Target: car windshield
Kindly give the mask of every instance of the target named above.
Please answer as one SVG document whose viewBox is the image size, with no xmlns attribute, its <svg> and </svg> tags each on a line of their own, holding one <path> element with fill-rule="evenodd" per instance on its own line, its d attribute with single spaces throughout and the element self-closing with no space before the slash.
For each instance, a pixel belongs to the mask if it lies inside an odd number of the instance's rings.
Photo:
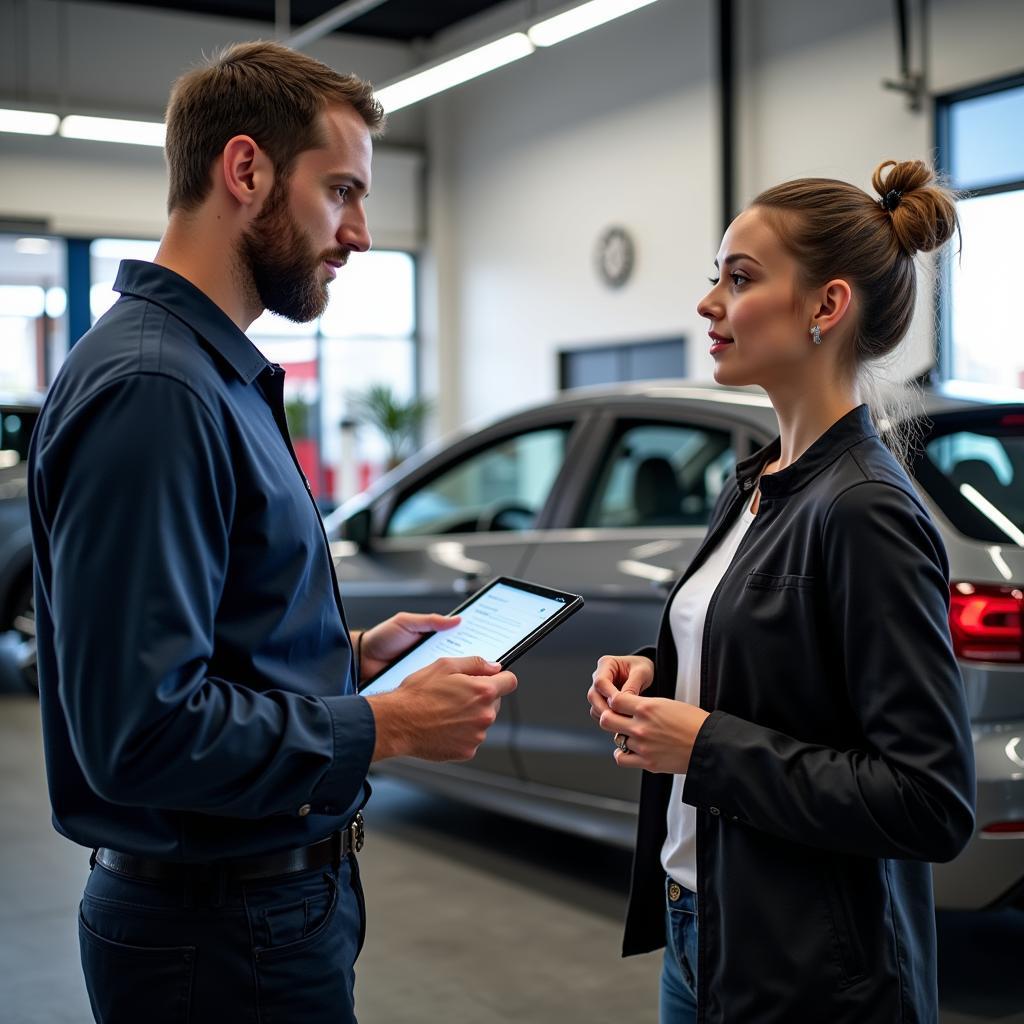
<svg viewBox="0 0 1024 1024">
<path fill-rule="evenodd" d="M 955 527 L 969 537 L 992 543 L 1013 543 L 1024 546 L 1024 408 L 1002 409 L 967 414 L 951 419 L 938 419 L 915 466 L 915 475 L 925 490 Z"/>
</svg>

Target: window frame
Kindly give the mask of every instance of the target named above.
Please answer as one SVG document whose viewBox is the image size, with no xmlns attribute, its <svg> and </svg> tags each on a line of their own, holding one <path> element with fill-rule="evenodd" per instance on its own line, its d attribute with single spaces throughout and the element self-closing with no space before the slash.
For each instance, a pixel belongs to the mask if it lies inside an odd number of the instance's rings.
<svg viewBox="0 0 1024 1024">
<path fill-rule="evenodd" d="M 592 418 L 573 409 L 549 409 L 544 416 L 534 415 L 500 423 L 446 447 L 435 456 L 416 468 L 397 486 L 388 489 L 382 499 L 374 504 L 372 534 L 374 546 L 397 547 L 422 546 L 426 541 L 459 537 L 493 537 L 516 538 L 550 528 L 553 515 L 561 503 L 567 469 L 578 457 L 582 447 L 586 442 L 586 424 Z M 563 426 L 567 429 L 565 455 L 534 525 L 526 531 L 500 531 L 441 534 L 389 535 L 387 530 L 396 510 L 415 493 L 428 486 L 456 466 L 490 449 L 520 436 Z"/>
<path fill-rule="evenodd" d="M 1024 87 L 1024 69 L 1013 73 L 935 95 L 933 113 L 936 166 L 941 175 L 963 194 L 962 198 L 974 198 L 1024 190 L 1024 179 L 1007 181 L 971 188 L 969 183 L 954 182 L 952 178 L 952 109 L 961 102 Z M 937 276 L 939 324 L 937 354 L 937 371 L 941 380 L 953 380 L 953 360 L 955 340 L 952 335 L 953 254 L 951 248 L 946 248 Z"/>
</svg>

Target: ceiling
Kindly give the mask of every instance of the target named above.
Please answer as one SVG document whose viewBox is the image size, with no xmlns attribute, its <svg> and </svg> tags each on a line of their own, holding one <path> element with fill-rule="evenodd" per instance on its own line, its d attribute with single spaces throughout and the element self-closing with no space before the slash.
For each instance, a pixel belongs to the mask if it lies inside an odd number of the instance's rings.
<svg viewBox="0 0 1024 1024">
<path fill-rule="evenodd" d="M 380 6 L 344 25 L 339 31 L 344 33 L 400 41 L 428 38 L 464 19 L 496 6 L 505 0 L 388 0 Z M 275 0 L 159 0 L 137 0 L 127 3 L 116 0 L 106 0 L 119 6 L 145 7 L 179 11 L 199 16 L 205 15 L 261 21 L 273 23 L 275 19 Z M 292 30 L 297 29 L 339 6 L 340 0 L 290 0 Z"/>
</svg>

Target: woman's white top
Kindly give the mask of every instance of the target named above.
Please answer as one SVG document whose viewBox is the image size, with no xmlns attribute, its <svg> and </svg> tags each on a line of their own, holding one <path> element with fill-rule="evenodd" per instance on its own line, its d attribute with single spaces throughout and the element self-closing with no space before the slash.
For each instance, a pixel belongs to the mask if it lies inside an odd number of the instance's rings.
<svg viewBox="0 0 1024 1024">
<path fill-rule="evenodd" d="M 677 592 L 672 602 L 669 614 L 671 630 L 678 657 L 678 670 L 675 699 L 696 705 L 700 703 L 700 673 L 704 627 L 710 600 L 732 561 L 744 535 L 755 518 L 752 508 L 756 488 L 739 518 L 697 571 Z M 696 864 L 696 808 L 681 801 L 686 775 L 674 775 L 667 817 L 667 836 L 660 855 L 663 868 L 672 879 L 691 891 L 697 891 Z"/>
</svg>

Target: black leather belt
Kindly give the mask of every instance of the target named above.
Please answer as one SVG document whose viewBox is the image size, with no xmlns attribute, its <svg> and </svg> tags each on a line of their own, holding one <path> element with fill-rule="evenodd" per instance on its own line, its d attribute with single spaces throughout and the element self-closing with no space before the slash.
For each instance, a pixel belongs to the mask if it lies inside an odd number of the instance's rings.
<svg viewBox="0 0 1024 1024">
<path fill-rule="evenodd" d="M 199 864 L 163 861 L 139 857 L 105 848 L 96 849 L 94 860 L 108 870 L 130 877 L 158 881 L 174 881 L 217 874 L 226 881 L 243 881 L 290 874 L 326 866 L 334 863 L 351 853 L 361 851 L 364 841 L 364 825 L 362 813 L 358 813 L 349 825 L 321 841 L 307 846 L 265 855 Z"/>
</svg>

